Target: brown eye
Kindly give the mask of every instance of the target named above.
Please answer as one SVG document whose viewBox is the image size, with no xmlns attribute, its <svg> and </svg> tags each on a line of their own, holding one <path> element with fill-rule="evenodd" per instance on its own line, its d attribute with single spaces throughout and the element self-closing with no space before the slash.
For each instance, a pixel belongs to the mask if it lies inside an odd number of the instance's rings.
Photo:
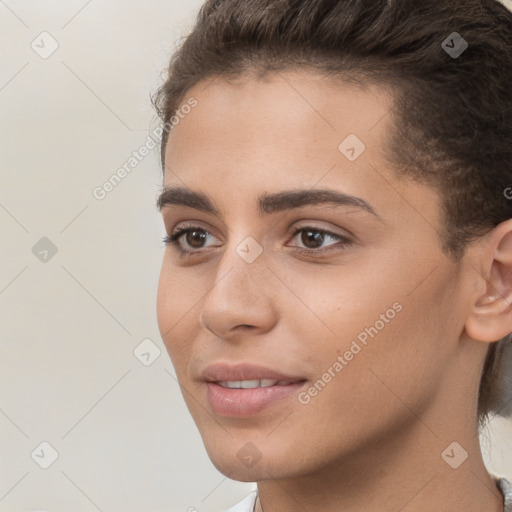
<svg viewBox="0 0 512 512">
<path fill-rule="evenodd" d="M 207 238 L 206 235 L 207 232 L 201 229 L 192 229 L 194 230 L 189 230 L 185 233 L 183 233 L 186 243 L 190 246 L 194 248 L 202 248 L 203 244 Z"/>
<path fill-rule="evenodd" d="M 312 254 L 316 253 L 320 254 L 332 250 L 344 250 L 354 243 L 351 240 L 344 236 L 322 229 L 309 226 L 297 228 L 292 235 L 294 239 L 300 232 L 300 243 L 304 246 L 296 248 L 298 251 Z M 339 243 L 334 243 L 321 247 L 327 239 L 331 239 Z"/>
<path fill-rule="evenodd" d="M 301 234 L 301 241 L 307 248 L 316 249 L 322 244 L 325 238 L 325 234 L 321 232 L 315 230 L 311 230 L 303 230 Z"/>
<path fill-rule="evenodd" d="M 211 235 L 209 232 L 197 226 L 178 228 L 171 236 L 168 236 L 163 239 L 164 243 L 174 246 L 181 254 L 187 254 L 197 252 L 196 250 L 202 249 L 209 246 L 204 244 Z"/>
</svg>

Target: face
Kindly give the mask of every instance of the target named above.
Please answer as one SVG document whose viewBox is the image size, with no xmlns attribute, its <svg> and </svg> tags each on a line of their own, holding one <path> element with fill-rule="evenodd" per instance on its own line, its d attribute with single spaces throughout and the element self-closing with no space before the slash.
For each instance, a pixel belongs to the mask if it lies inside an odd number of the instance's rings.
<svg viewBox="0 0 512 512">
<path fill-rule="evenodd" d="M 438 193 L 424 186 L 397 179 L 382 155 L 386 137 L 391 125 L 391 99 L 381 90 L 340 85 L 306 72 L 289 72 L 227 82 L 220 78 L 199 83 L 186 94 L 198 102 L 171 131 L 166 150 L 165 187 L 186 189 L 190 194 L 166 193 L 162 214 L 168 236 L 189 229 L 165 247 L 156 304 L 160 332 L 176 371 L 185 400 L 215 467 L 234 479 L 250 481 L 310 474 L 348 458 L 365 448 L 394 436 L 412 421 L 411 409 L 419 414 L 432 407 L 433 399 L 453 376 L 457 340 L 463 326 L 465 285 L 459 268 L 441 252 L 438 232 L 442 228 Z"/>
</svg>

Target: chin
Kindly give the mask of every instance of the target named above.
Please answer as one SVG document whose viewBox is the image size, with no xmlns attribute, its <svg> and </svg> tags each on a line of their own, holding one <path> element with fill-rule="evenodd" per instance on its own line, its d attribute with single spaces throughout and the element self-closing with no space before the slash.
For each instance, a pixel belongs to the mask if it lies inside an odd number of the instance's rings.
<svg viewBox="0 0 512 512">
<path fill-rule="evenodd" d="M 233 444 L 218 446 L 213 448 L 206 444 L 205 446 L 208 456 L 212 463 L 219 472 L 233 480 L 244 482 L 252 482 L 262 478 L 262 467 L 261 460 L 251 465 L 242 463 L 235 450 L 233 450 Z"/>
<path fill-rule="evenodd" d="M 243 435 L 230 437 L 224 432 L 211 436 L 207 434 L 203 436 L 203 441 L 207 454 L 215 468 L 230 479 L 242 482 L 253 482 L 267 479 L 273 477 L 280 477 L 291 468 L 285 462 L 289 459 L 281 448 L 280 451 L 266 440 L 266 445 L 264 440 L 251 442 L 249 436 Z"/>
<path fill-rule="evenodd" d="M 260 440 L 254 440 L 254 445 L 250 440 L 250 436 L 238 436 L 234 435 L 228 439 L 223 436 L 221 440 L 204 437 L 203 442 L 209 458 L 218 471 L 232 480 L 243 482 L 257 482 L 272 479 L 285 479 L 295 476 L 304 475 L 316 470 L 324 462 L 316 459 L 315 454 L 298 453 L 296 444 L 289 445 L 282 439 L 277 438 L 272 442 L 264 436 Z"/>
</svg>

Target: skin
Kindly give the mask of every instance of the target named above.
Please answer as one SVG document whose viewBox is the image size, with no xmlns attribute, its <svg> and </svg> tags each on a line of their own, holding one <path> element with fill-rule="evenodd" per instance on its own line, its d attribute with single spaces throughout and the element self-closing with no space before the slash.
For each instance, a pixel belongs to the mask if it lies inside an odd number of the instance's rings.
<svg viewBox="0 0 512 512">
<path fill-rule="evenodd" d="M 315 511 L 359 512 L 502 511 L 503 501 L 484 466 L 479 444 L 476 412 L 478 384 L 489 344 L 512 331 L 512 220 L 499 225 L 470 246 L 464 258 L 456 264 L 441 251 L 439 236 L 442 224 L 439 194 L 426 186 L 396 178 L 382 151 L 393 119 L 389 113 L 393 98 L 382 89 L 356 87 L 333 82 L 307 71 L 286 71 L 259 78 L 248 75 L 230 82 L 218 77 L 196 84 L 185 96 L 197 98 L 198 105 L 171 130 L 166 150 L 165 186 L 182 186 L 207 195 L 223 217 L 184 206 L 166 205 L 161 209 L 167 235 L 188 222 L 209 232 L 205 243 L 181 237 L 181 246 L 196 253 L 182 258 L 171 244 L 165 248 L 157 297 L 157 322 L 189 409 L 215 467 L 234 480 L 258 482 L 259 499 L 255 510 L 268 512 Z M 305 405 L 294 396 L 276 402 L 251 418 L 229 418 L 216 414 L 207 400 L 205 383 L 199 379 L 199 371 L 212 362 L 249 362 L 304 376 L 310 388 L 349 348 L 359 333 L 373 324 L 396 302 L 403 307 L 322 390 Z M 365 199 L 381 218 L 353 206 L 307 206 L 260 216 L 256 205 L 260 195 L 298 188 L 332 189 Z M 327 235 L 320 243 L 293 233 L 294 227 L 312 227 L 348 237 L 353 243 L 347 246 Z M 367 148 L 355 161 L 349 161 L 337 148 L 348 134 L 356 134 Z M 235 248 L 249 235 L 264 249 L 252 264 L 241 258 Z M 440 455 L 455 440 L 469 455 L 455 470 Z M 261 457 L 251 468 L 243 464 L 237 454 L 249 441 Z M 301 248 L 318 252 L 304 255 Z"/>
</svg>

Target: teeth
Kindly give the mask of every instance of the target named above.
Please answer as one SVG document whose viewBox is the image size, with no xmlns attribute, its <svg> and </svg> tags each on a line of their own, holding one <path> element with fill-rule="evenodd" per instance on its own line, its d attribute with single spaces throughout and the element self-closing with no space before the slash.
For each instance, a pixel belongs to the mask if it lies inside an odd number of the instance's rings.
<svg viewBox="0 0 512 512">
<path fill-rule="evenodd" d="M 232 381 L 220 381 L 217 383 L 223 387 L 234 389 L 249 389 L 261 387 L 268 387 L 276 385 L 287 385 L 291 383 L 287 381 L 279 381 L 271 379 L 262 379 L 260 380 L 254 380 Z"/>
<path fill-rule="evenodd" d="M 256 380 L 245 380 L 243 381 L 239 381 L 240 387 L 244 389 L 249 389 L 253 388 L 260 387 L 260 381 Z"/>
</svg>

